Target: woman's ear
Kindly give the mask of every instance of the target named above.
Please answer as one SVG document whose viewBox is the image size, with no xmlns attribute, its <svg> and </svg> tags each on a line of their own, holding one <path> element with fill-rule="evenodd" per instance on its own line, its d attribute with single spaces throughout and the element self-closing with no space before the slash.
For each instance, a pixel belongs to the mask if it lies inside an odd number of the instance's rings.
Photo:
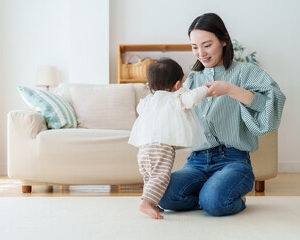
<svg viewBox="0 0 300 240">
<path fill-rule="evenodd" d="M 224 41 L 221 42 L 223 47 L 224 47 L 228 44 Z"/>
</svg>

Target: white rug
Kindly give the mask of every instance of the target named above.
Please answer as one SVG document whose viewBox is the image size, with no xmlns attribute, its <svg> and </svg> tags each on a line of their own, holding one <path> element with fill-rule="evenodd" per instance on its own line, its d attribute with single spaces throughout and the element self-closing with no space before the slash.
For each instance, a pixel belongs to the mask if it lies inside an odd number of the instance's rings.
<svg viewBox="0 0 300 240">
<path fill-rule="evenodd" d="M 192 240 L 196 239 L 215 240 L 244 240 L 248 239 L 255 240 L 281 240 L 285 239 L 290 240 L 300 239 L 300 197 L 247 197 L 247 209 L 236 215 L 224 217 L 211 217 L 202 211 L 180 212 L 169 212 L 163 213 L 165 220 L 153 220 L 138 211 L 139 197 L 22 197 L 0 197 L 0 239 L 7 240 L 52 240 L 56 239 L 89 240 L 99 239 L 104 240 L 116 239 L 121 240 L 158 240 L 162 239 L 167 240 Z"/>
</svg>

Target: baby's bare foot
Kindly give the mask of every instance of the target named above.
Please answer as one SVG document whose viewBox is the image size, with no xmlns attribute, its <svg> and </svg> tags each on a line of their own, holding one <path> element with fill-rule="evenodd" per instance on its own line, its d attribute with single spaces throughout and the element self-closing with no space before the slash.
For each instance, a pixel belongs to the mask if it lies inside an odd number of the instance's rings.
<svg viewBox="0 0 300 240">
<path fill-rule="evenodd" d="M 163 219 L 163 215 L 162 217 L 159 213 L 159 209 L 155 206 L 154 205 L 150 200 L 144 199 L 143 199 L 139 207 L 139 210 L 148 215 L 152 218 L 155 219 Z"/>
<path fill-rule="evenodd" d="M 242 199 L 245 204 L 246 202 L 246 197 L 244 196 L 240 198 Z"/>
</svg>

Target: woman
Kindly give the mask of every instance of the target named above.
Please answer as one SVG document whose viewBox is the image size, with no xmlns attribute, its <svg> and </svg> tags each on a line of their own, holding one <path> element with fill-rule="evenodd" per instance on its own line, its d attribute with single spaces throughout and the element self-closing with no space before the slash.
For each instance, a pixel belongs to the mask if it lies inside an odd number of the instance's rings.
<svg viewBox="0 0 300 240">
<path fill-rule="evenodd" d="M 161 208 L 178 211 L 197 209 L 202 209 L 211 215 L 220 216 L 235 214 L 246 208 L 244 196 L 253 188 L 254 177 L 249 156 L 249 152 L 255 151 L 258 147 L 258 141 L 257 137 L 271 131 L 276 130 L 279 126 L 285 98 L 279 87 L 268 74 L 254 64 L 237 62 L 233 61 L 233 49 L 230 37 L 222 20 L 217 14 L 209 13 L 200 16 L 195 19 L 188 30 L 193 53 L 197 60 L 192 70 L 184 84 L 185 88 L 193 89 L 202 85 L 209 87 L 206 98 L 194 109 L 204 130 L 208 142 L 200 146 L 192 152 L 183 168 L 173 173 L 168 187 L 159 204 Z"/>
</svg>

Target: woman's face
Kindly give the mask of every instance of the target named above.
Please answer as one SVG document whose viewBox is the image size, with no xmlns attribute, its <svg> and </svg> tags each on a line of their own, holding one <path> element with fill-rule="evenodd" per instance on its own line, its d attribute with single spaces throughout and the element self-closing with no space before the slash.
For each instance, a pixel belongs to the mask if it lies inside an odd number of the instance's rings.
<svg viewBox="0 0 300 240">
<path fill-rule="evenodd" d="M 207 31 L 194 29 L 196 30 L 191 31 L 190 36 L 190 37 L 192 48 L 193 53 L 196 57 L 206 68 L 210 68 L 223 65 L 223 48 L 226 44 L 226 42 L 221 41 L 217 38 L 215 34 Z"/>
</svg>

